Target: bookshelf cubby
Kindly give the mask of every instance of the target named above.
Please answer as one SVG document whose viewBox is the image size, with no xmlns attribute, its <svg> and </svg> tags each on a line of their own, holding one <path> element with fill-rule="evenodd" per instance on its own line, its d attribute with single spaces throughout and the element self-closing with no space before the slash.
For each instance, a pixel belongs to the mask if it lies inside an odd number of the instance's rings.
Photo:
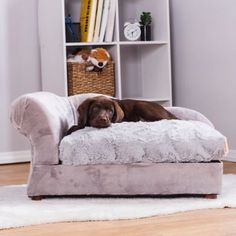
<svg viewBox="0 0 236 236">
<path fill-rule="evenodd" d="M 156 101 L 161 103 L 166 106 L 172 105 L 171 65 L 170 60 L 170 45 L 169 22 L 169 0 L 116 0 L 116 16 L 113 40 L 112 42 L 93 42 L 89 43 L 79 42 L 66 42 L 65 35 L 65 29 L 64 18 L 69 12 L 75 22 L 79 22 L 81 0 L 40 0 L 38 10 L 39 31 L 41 55 L 42 87 L 44 91 L 50 91 L 62 96 L 67 96 L 67 72 L 66 61 L 68 53 L 77 48 L 88 48 L 105 47 L 110 53 L 115 63 L 116 97 L 120 99 L 129 98 Z M 138 19 L 143 11 L 150 11 L 152 14 L 152 41 L 126 41 L 123 32 L 123 26 L 125 22 L 132 18 Z"/>
</svg>

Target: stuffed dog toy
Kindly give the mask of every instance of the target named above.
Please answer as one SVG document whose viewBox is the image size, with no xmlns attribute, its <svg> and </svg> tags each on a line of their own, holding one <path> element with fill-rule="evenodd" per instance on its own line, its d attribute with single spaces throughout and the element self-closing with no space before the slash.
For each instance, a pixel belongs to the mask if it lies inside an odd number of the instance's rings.
<svg viewBox="0 0 236 236">
<path fill-rule="evenodd" d="M 110 55 L 107 50 L 106 50 L 103 48 L 95 48 L 97 49 L 92 49 L 89 56 L 88 60 L 92 65 L 90 69 L 91 70 L 97 71 L 101 71 L 111 59 Z"/>
<path fill-rule="evenodd" d="M 111 61 L 111 57 L 107 50 L 103 48 L 94 48 L 96 49 L 88 50 L 81 50 L 74 55 L 75 56 L 70 55 L 67 61 L 68 62 L 77 62 L 82 64 L 83 63 L 87 63 L 86 70 L 87 71 L 92 71 L 101 72 L 104 67 L 106 66 L 109 61 Z"/>
<path fill-rule="evenodd" d="M 67 61 L 68 62 L 76 62 L 82 64 L 88 61 L 88 59 L 90 55 L 90 50 L 88 50 L 84 49 L 79 51 L 74 55 L 69 55 Z"/>
</svg>

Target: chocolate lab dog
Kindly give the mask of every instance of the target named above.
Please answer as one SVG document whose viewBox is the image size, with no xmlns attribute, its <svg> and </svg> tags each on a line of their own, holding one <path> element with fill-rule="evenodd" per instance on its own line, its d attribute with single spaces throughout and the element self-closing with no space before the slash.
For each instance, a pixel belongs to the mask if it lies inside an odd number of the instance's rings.
<svg viewBox="0 0 236 236">
<path fill-rule="evenodd" d="M 85 126 L 89 126 L 99 128 L 104 128 L 109 127 L 112 123 L 116 123 L 124 121 L 130 122 L 145 121 L 158 121 L 162 119 L 177 119 L 177 117 L 165 109 L 160 105 L 158 103 L 145 101 L 133 100 L 129 99 L 125 100 L 119 100 L 113 99 L 103 96 L 96 96 L 98 97 L 89 98 L 84 101 L 78 108 L 79 118 L 78 125 L 73 126 L 67 131 L 67 135 L 68 135 L 77 130 L 84 128 Z"/>
</svg>

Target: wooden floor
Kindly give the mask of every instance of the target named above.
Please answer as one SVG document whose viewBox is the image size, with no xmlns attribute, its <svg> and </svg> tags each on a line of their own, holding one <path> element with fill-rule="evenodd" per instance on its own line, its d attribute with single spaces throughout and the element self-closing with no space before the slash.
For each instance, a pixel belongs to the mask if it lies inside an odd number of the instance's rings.
<svg viewBox="0 0 236 236">
<path fill-rule="evenodd" d="M 193 211 L 166 216 L 147 218 L 135 220 L 110 221 L 92 222 L 58 223 L 33 226 L 4 230 L 0 230 L 0 236 L 21 236 L 40 236 L 38 235 L 48 236 L 116 236 L 120 235 L 125 236 L 192 236 L 236 236 L 236 209 L 230 209 L 218 209 Z M 0 166 L 0 185 L 17 184 L 27 183 L 26 182 L 29 169 L 29 164 L 19 164 L 15 165 L 4 165 Z M 236 174 L 236 163 L 226 162 L 224 164 L 224 173 L 232 173 Z"/>
</svg>

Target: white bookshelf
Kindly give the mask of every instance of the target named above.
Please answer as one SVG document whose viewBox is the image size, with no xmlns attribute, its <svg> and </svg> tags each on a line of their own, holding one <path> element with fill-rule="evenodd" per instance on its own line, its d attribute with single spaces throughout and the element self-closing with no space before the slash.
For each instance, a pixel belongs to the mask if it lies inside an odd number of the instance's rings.
<svg viewBox="0 0 236 236">
<path fill-rule="evenodd" d="M 116 17 L 113 41 L 98 43 L 66 42 L 65 35 L 65 29 L 64 18 L 69 12 L 75 22 L 79 22 L 81 0 L 39 0 L 38 15 L 41 56 L 42 82 L 42 87 L 44 91 L 50 91 L 62 96 L 67 96 L 67 77 L 66 56 L 68 52 L 75 48 L 86 48 L 105 47 L 110 53 L 115 63 L 116 97 L 120 99 L 127 98 L 139 99 L 153 101 L 157 101 L 167 106 L 172 105 L 172 93 L 171 74 L 170 51 L 169 16 L 169 0 L 116 0 L 117 5 L 116 10 Z M 124 38 L 123 29 L 124 22 L 132 18 L 138 19 L 143 11 L 150 11 L 152 14 L 152 41 L 128 41 Z"/>
</svg>

